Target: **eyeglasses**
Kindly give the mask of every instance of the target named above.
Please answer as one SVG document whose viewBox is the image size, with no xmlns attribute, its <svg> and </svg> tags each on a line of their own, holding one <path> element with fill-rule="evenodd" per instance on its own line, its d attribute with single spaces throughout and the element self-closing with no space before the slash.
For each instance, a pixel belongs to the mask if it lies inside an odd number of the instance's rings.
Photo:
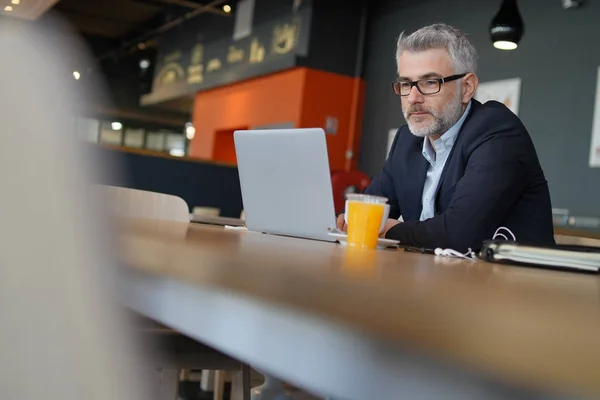
<svg viewBox="0 0 600 400">
<path fill-rule="evenodd" d="M 408 96 L 413 86 L 416 86 L 419 92 L 424 95 L 429 95 L 437 93 L 441 90 L 441 86 L 443 83 L 453 81 L 461 78 L 467 75 L 466 73 L 464 74 L 459 74 L 450 76 L 443 78 L 430 78 L 413 81 L 396 81 L 392 83 L 394 94 L 401 96 Z"/>
</svg>

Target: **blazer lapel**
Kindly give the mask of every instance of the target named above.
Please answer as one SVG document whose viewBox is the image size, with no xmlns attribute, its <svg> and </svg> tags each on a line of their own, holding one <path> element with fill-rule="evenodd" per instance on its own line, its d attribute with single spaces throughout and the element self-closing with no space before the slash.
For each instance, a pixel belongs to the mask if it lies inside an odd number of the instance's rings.
<svg viewBox="0 0 600 400">
<path fill-rule="evenodd" d="M 458 137 L 453 146 L 442 171 L 438 185 L 438 189 L 436 193 L 436 200 L 440 198 L 446 192 L 454 187 L 456 183 L 456 179 L 452 182 L 446 182 L 446 177 L 449 169 L 454 160 L 455 151 L 458 146 L 460 146 L 459 139 Z"/>
<path fill-rule="evenodd" d="M 481 103 L 474 99 L 472 100 L 471 108 L 456 138 L 451 150 L 450 154 L 449 154 L 441 174 L 436 195 L 436 201 L 445 194 L 448 190 L 452 189 L 456 185 L 457 179 L 450 179 L 450 182 L 446 182 L 446 178 L 448 171 L 451 167 L 451 164 L 456 163 L 455 156 L 457 153 L 457 148 L 460 148 L 462 146 L 461 142 L 462 132 L 469 128 L 469 121 L 470 117 L 475 109 L 479 107 Z"/>
</svg>

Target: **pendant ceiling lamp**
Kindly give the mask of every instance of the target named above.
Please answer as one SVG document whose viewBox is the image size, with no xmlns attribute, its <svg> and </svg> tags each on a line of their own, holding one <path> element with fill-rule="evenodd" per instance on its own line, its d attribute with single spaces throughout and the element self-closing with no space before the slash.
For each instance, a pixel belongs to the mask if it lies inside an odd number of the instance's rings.
<svg viewBox="0 0 600 400">
<path fill-rule="evenodd" d="M 503 0 L 500 9 L 493 19 L 490 28 L 490 35 L 494 47 L 503 50 L 512 50 L 516 49 L 521 38 L 524 32 L 524 23 L 517 6 L 517 0 Z"/>
</svg>

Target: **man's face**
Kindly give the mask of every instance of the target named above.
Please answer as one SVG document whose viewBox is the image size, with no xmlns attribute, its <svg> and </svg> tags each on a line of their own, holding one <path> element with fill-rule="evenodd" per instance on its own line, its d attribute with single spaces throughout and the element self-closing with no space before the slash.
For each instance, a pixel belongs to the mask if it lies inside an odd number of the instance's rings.
<svg viewBox="0 0 600 400">
<path fill-rule="evenodd" d="M 421 94 L 415 86 L 411 88 L 409 95 L 400 97 L 403 113 L 411 131 L 414 135 L 422 137 L 427 136 L 439 137 L 456 123 L 460 118 L 463 112 L 462 93 L 462 79 L 441 84 L 439 93 L 425 95 Z M 431 49 L 420 52 L 410 52 L 404 51 L 399 58 L 398 73 L 400 81 L 415 81 L 430 78 L 444 78 L 455 74 L 453 63 L 446 49 Z"/>
</svg>

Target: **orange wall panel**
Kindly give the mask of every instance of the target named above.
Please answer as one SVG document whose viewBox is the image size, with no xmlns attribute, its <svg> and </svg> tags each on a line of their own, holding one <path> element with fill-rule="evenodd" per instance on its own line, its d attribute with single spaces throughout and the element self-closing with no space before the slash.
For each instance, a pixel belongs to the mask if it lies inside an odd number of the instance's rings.
<svg viewBox="0 0 600 400">
<path fill-rule="evenodd" d="M 360 96 L 360 93 L 355 93 L 355 82 L 358 81 L 360 86 L 360 79 L 322 71 L 307 69 L 306 75 L 302 107 L 302 113 L 300 122 L 302 127 L 325 127 L 327 117 L 337 118 L 337 132 L 326 135 L 331 170 L 346 170 L 346 152 L 351 149 L 355 154 L 354 141 L 348 138 L 354 138 L 354 134 L 351 130 L 357 127 L 360 132 L 360 121 L 353 123 L 353 119 L 357 118 L 356 113 L 353 108 L 354 96 Z M 362 109 L 362 100 L 358 99 L 360 109 Z"/>
<path fill-rule="evenodd" d="M 193 112 L 193 123 L 196 129 L 196 134 L 191 144 L 191 156 L 200 158 L 213 159 L 213 149 L 216 132 L 243 126 L 251 127 L 277 123 L 291 122 L 298 127 L 300 118 L 302 93 L 304 84 L 304 69 L 293 69 L 275 74 L 208 91 L 200 92 L 196 94 Z"/>
<path fill-rule="evenodd" d="M 237 164 L 234 140 L 233 137 L 235 130 L 243 130 L 249 128 L 245 126 L 241 126 L 234 129 L 222 130 L 216 132 L 213 144 L 213 153 L 212 160 L 223 163 L 232 164 Z"/>
<path fill-rule="evenodd" d="M 325 129 L 328 116 L 337 119 L 337 132 L 327 134 L 327 144 L 331 170 L 350 170 L 356 167 L 356 163 L 364 95 L 364 83 L 361 79 L 305 68 L 296 68 L 286 71 L 203 92 L 196 93 L 193 115 L 193 122 L 197 132 L 191 144 L 191 157 L 228 162 L 235 160 L 231 134 L 225 133 L 237 129 L 250 129 L 266 125 L 284 123 L 292 123 L 294 127 L 305 128 L 320 127 Z M 346 151 L 353 151 L 354 157 L 350 160 L 346 159 Z"/>
</svg>

